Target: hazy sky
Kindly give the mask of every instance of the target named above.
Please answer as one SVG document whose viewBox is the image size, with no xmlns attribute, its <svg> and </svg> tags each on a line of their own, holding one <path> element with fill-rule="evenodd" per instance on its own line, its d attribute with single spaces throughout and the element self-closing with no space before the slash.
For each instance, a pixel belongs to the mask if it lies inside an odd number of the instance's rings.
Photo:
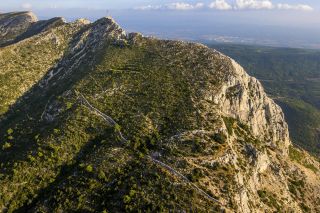
<svg viewBox="0 0 320 213">
<path fill-rule="evenodd" d="M 31 10 L 35 12 L 40 19 L 45 19 L 55 16 L 61 16 L 71 21 L 77 18 L 86 18 L 93 20 L 107 15 L 112 15 L 122 27 L 128 31 L 138 31 L 148 35 L 154 35 L 167 38 L 175 38 L 193 40 L 204 39 L 255 43 L 270 44 L 288 46 L 307 46 L 320 48 L 320 0 L 89 0 L 0 0 L 0 12 L 23 10 Z"/>
<path fill-rule="evenodd" d="M 32 8 L 36 9 L 43 8 L 72 8 L 76 7 L 101 9 L 102 8 L 117 9 L 144 8 L 155 8 L 186 9 L 202 9 L 206 7 L 209 7 L 217 9 L 224 9 L 224 10 L 233 8 L 242 9 L 283 9 L 290 10 L 307 9 L 307 5 L 316 10 L 320 8 L 320 1 L 316 0 L 199 0 L 177 0 L 179 1 L 171 0 L 89 0 L 91 1 L 85 0 L 0 0 L 0 9 L 7 9 Z"/>
<path fill-rule="evenodd" d="M 220 14 L 222 18 L 225 15 L 234 17 L 235 21 L 242 21 L 243 17 L 248 16 L 247 21 L 252 23 L 265 22 L 272 25 L 278 25 L 282 23 L 289 25 L 302 26 L 320 24 L 320 0 L 89 0 L 0 0 L 0 12 L 20 10 L 32 10 L 36 12 L 41 16 L 47 15 L 64 16 L 67 14 L 69 18 L 77 18 L 85 16 L 90 16 L 90 18 L 98 17 L 102 10 L 104 16 L 107 10 L 114 11 L 118 14 L 122 11 L 123 15 L 137 11 L 141 13 L 146 12 L 159 13 L 168 12 L 185 15 L 197 13 L 199 16 L 210 15 L 210 13 Z M 74 11 L 66 14 L 65 10 L 72 10 Z M 76 11 L 78 9 L 78 15 Z"/>
</svg>

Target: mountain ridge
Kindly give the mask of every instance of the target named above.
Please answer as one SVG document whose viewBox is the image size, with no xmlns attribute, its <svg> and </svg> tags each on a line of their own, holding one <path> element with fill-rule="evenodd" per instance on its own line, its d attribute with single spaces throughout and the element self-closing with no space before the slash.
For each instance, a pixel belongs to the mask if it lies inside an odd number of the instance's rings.
<svg viewBox="0 0 320 213">
<path fill-rule="evenodd" d="M 25 32 L 32 24 L 37 22 L 38 20 L 36 16 L 31 12 L 17 12 L 15 13 L 8 13 L 0 14 L 0 34 L 2 39 L 1 40 L 0 46 L 5 45 L 8 43 L 12 42 L 17 36 Z"/>
<path fill-rule="evenodd" d="M 0 57 L 8 57 L 1 60 L 8 69 L 0 68 L 0 81 L 4 83 L 0 88 L 0 97 L 7 103 L 0 113 L 0 141 L 2 148 L 0 152 L 0 208 L 3 212 L 22 211 L 36 212 L 67 211 L 107 211 L 116 212 L 141 210 L 158 211 L 218 211 L 257 212 L 281 210 L 297 212 L 318 210 L 320 201 L 316 199 L 319 191 L 319 163 L 305 152 L 295 149 L 290 143 L 288 129 L 281 110 L 265 93 L 260 83 L 249 75 L 232 59 L 203 45 L 178 41 L 160 40 L 135 33 L 126 34 L 114 20 L 106 17 L 92 23 L 81 21 L 56 25 L 17 43 L 0 48 Z M 199 194 L 192 184 L 219 202 L 214 203 Z M 110 125 L 100 118 L 103 113 L 117 123 Z M 167 169 L 172 168 L 190 181 L 184 181 Z M 19 89 L 22 85 L 26 88 L 12 95 L 11 85 Z M 99 111 L 85 107 L 84 100 Z M 17 72 L 23 77 L 23 81 L 14 78 Z M 27 53 L 27 59 L 16 60 Z M 148 156 L 152 156 L 159 164 L 152 162 Z M 30 46 L 33 50 L 25 52 Z M 122 134 L 128 142 L 123 141 Z"/>
</svg>

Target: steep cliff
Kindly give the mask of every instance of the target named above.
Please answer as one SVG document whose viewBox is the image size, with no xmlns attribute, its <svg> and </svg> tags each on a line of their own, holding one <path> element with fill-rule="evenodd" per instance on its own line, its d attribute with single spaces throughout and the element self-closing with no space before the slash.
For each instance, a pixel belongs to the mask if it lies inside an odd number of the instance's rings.
<svg viewBox="0 0 320 213">
<path fill-rule="evenodd" d="M 280 107 L 274 103 L 274 101 L 267 97 L 267 96 L 258 80 L 248 75 L 241 66 L 234 61 L 235 60 L 225 58 L 225 60 L 229 60 L 231 64 L 232 75 L 228 79 L 222 87 L 220 92 L 213 98 L 216 104 L 220 105 L 222 113 L 227 116 L 235 118 L 249 125 L 254 136 L 268 143 L 277 145 L 284 153 L 288 153 L 290 142 L 288 127 L 284 119 L 284 116 Z"/>
<path fill-rule="evenodd" d="M 9 57 L 12 52 L 19 58 L 1 60 L 0 79 L 4 84 L 0 89 L 2 108 L 0 122 L 0 207 L 1 211 L 45 212 L 74 211 L 87 212 L 108 211 L 112 212 L 135 211 L 179 211 L 214 212 L 223 210 L 233 212 L 292 212 L 319 211 L 320 203 L 318 196 L 320 188 L 319 163 L 307 153 L 292 146 L 289 137 L 288 129 L 281 110 L 265 93 L 260 83 L 249 75 L 232 59 L 203 45 L 185 42 L 161 40 L 145 37 L 137 33 L 126 34 L 110 17 L 100 19 L 93 23 L 83 20 L 55 25 L 19 42 L 0 48 L 0 57 Z M 27 57 L 23 58 L 24 50 L 31 46 L 35 51 L 29 51 Z M 15 78 L 20 74 L 23 81 Z M 38 72 L 34 72 L 39 63 Z M 14 83 L 16 89 L 10 86 Z"/>
</svg>

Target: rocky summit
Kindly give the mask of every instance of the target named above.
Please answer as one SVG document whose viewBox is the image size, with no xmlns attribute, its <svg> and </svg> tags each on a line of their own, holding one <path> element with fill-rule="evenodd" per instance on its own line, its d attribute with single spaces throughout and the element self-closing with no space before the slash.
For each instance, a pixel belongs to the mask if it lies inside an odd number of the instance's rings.
<svg viewBox="0 0 320 213">
<path fill-rule="evenodd" d="M 241 66 L 232 59 L 203 45 L 179 41 L 161 40 L 136 33 L 126 33 L 111 17 L 104 17 L 92 23 L 82 18 L 69 24 L 61 18 L 38 21 L 35 15 L 29 12 L 0 14 L 0 212 L 255 212 L 320 212 L 320 161 L 291 143 L 287 125 L 280 107 L 269 98 L 258 80 L 249 76 Z"/>
</svg>

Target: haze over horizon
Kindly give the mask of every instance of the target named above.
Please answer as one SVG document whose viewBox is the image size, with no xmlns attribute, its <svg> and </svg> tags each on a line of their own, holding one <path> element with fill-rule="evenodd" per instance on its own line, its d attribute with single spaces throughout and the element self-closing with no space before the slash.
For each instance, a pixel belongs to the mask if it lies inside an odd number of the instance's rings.
<svg viewBox="0 0 320 213">
<path fill-rule="evenodd" d="M 48 0 L 41 1 L 33 0 L 26 1 L 16 0 L 8 2 L 0 0 L 0 12 L 4 12 L 24 10 L 30 10 L 36 13 L 40 19 L 46 19 L 57 16 L 65 17 L 68 21 L 72 21 L 78 18 L 86 18 L 93 21 L 103 16 L 112 15 L 122 27 L 128 31 L 136 31 L 141 32 L 146 35 L 153 35 L 163 38 L 189 40 L 193 40 L 207 42 L 219 42 L 251 44 L 283 47 L 320 48 L 320 3 L 313 0 L 296 0 L 292 1 L 284 0 L 228 0 L 194 1 L 190 0 L 180 1 L 139 0 L 134 2 L 126 0 L 122 0 L 115 2 L 110 1 L 94 0 L 89 3 L 83 0 L 72 1 L 67 1 L 58 0 L 53 2 Z"/>
</svg>

